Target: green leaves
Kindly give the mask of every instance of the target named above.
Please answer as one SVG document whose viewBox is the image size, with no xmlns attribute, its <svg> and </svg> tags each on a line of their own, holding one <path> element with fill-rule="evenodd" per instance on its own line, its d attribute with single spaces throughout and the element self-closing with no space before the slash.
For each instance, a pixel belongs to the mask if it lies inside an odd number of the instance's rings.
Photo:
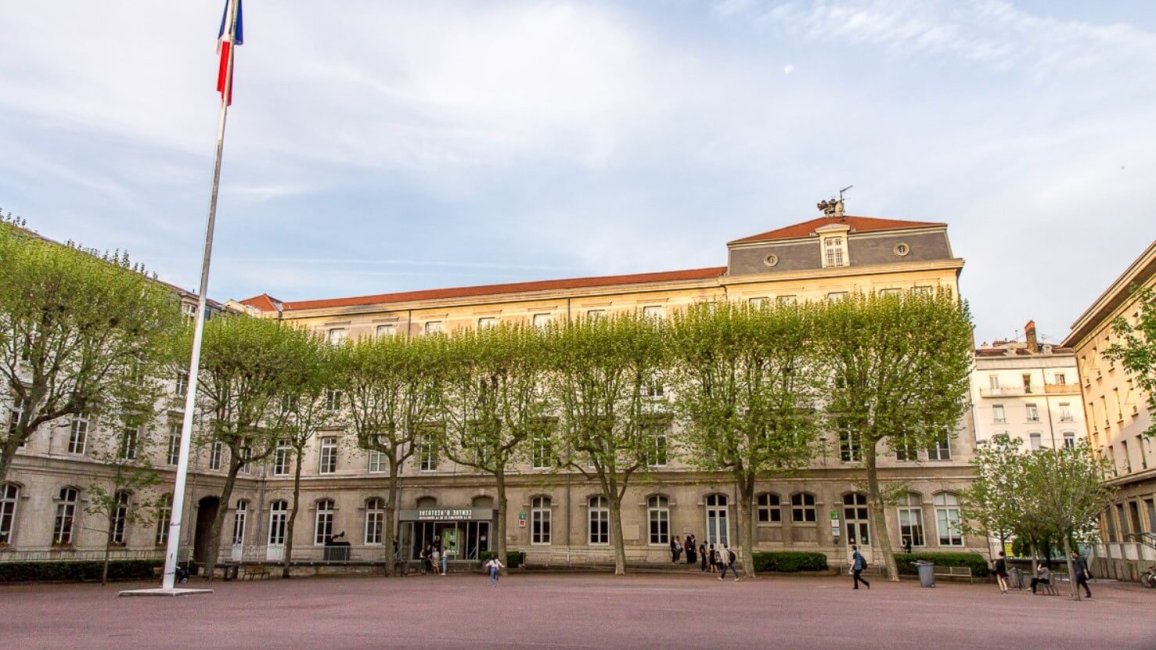
<svg viewBox="0 0 1156 650">
<path fill-rule="evenodd" d="M 1131 320 L 1126 316 L 1121 316 L 1112 322 L 1112 331 L 1119 339 L 1102 353 L 1105 359 L 1119 362 L 1147 396 L 1149 412 L 1156 413 L 1156 291 L 1151 287 L 1134 287 L 1132 291 L 1137 301 L 1136 312 Z M 1145 433 L 1150 436 L 1156 436 L 1156 419 Z"/>
</svg>

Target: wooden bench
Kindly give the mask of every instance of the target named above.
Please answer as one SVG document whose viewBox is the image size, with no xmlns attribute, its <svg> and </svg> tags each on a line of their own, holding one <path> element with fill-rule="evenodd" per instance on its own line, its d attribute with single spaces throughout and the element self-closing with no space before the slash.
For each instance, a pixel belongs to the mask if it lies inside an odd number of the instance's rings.
<svg viewBox="0 0 1156 650">
<path fill-rule="evenodd" d="M 240 580 L 246 580 L 267 579 L 270 575 L 269 566 L 260 564 L 245 564 L 241 566 Z"/>
<path fill-rule="evenodd" d="M 973 575 L 971 567 L 960 567 L 956 566 L 948 567 L 936 565 L 934 569 L 933 575 L 938 578 L 940 577 L 948 579 L 967 578 L 969 583 L 973 582 Z"/>
</svg>

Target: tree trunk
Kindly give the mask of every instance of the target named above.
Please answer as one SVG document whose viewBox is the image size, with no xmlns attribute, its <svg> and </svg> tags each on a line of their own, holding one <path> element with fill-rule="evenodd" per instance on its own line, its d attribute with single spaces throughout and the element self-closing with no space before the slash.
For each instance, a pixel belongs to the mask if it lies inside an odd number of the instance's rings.
<svg viewBox="0 0 1156 650">
<path fill-rule="evenodd" d="M 394 538 L 399 536 L 395 528 L 395 522 L 399 492 L 400 479 L 398 475 L 400 465 L 391 454 L 388 458 L 390 466 L 390 474 L 388 484 L 385 512 L 385 540 L 390 540 L 382 545 L 386 548 L 385 574 L 388 578 L 394 575 L 394 558 L 388 557 Z M 398 539 L 399 544 L 398 553 L 407 552 L 400 547 L 400 539 Z"/>
<path fill-rule="evenodd" d="M 899 582 L 898 570 L 885 517 L 886 510 L 883 497 L 879 483 L 875 452 L 875 444 L 866 450 L 865 460 L 868 482 L 868 496 L 870 517 L 875 523 L 876 538 L 887 570 L 889 581 Z"/>
<path fill-rule="evenodd" d="M 17 446 L 13 445 L 11 437 L 5 439 L 5 443 L 2 450 L 0 450 L 0 484 L 5 483 L 7 472 L 9 468 Z"/>
<path fill-rule="evenodd" d="M 102 586 L 107 585 L 112 543 L 112 536 L 115 512 L 115 504 L 108 514 L 107 522 L 108 526 L 104 551 L 101 581 Z"/>
<path fill-rule="evenodd" d="M 1072 552 L 1068 535 L 1063 535 L 1063 545 L 1069 578 L 1070 595 L 1073 600 L 1081 600 L 1074 564 L 1071 557 Z"/>
<path fill-rule="evenodd" d="M 624 541 L 622 533 L 621 520 L 621 501 L 622 497 L 615 491 L 610 497 L 610 526 L 611 542 L 614 548 L 615 560 L 615 575 L 626 575 Z"/>
<path fill-rule="evenodd" d="M 282 562 L 282 578 L 289 578 L 293 546 L 295 522 L 299 511 L 300 483 L 301 478 L 303 449 L 295 447 L 295 472 L 291 512 L 287 524 L 286 544 Z"/>
<path fill-rule="evenodd" d="M 508 506 L 507 502 L 505 478 L 504 471 L 495 472 L 497 483 L 497 499 L 498 503 L 497 522 L 497 529 L 496 533 L 498 542 L 496 550 L 500 561 L 505 565 L 507 558 L 507 526 L 506 515 Z"/>
<path fill-rule="evenodd" d="M 206 577 L 211 583 L 218 559 L 221 535 L 231 496 L 241 464 L 233 460 L 230 464 L 230 468 L 221 495 L 217 513 L 214 519 L 210 532 L 210 542 L 205 565 Z"/>
<path fill-rule="evenodd" d="M 736 513 L 737 517 L 736 528 L 739 534 L 739 546 L 741 550 L 741 556 L 739 562 L 747 576 L 752 578 L 756 577 L 753 559 L 754 547 L 754 539 L 753 530 L 754 518 L 752 517 L 754 500 L 754 476 L 744 476 L 736 482 L 737 503 Z"/>
</svg>

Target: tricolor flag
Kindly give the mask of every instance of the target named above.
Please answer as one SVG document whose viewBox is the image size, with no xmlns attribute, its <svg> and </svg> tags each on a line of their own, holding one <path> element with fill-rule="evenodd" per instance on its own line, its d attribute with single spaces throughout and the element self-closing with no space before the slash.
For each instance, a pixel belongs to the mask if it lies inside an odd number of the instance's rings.
<svg viewBox="0 0 1156 650">
<path fill-rule="evenodd" d="M 226 103 L 231 106 L 232 90 L 232 77 L 230 67 L 230 53 L 234 42 L 238 46 L 243 45 L 242 0 L 236 0 L 235 28 L 229 24 L 230 0 L 226 0 L 218 37 L 218 51 L 220 58 L 217 88 Z"/>
</svg>

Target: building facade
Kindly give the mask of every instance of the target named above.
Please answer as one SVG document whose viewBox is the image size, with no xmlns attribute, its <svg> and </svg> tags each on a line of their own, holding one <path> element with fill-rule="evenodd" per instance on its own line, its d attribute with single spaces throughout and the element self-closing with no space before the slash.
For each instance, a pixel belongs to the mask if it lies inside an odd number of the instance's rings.
<svg viewBox="0 0 1156 650">
<path fill-rule="evenodd" d="M 1082 400 L 1085 406 L 1089 442 L 1094 452 L 1108 461 L 1111 474 L 1109 481 L 1118 491 L 1114 502 L 1101 518 L 1100 532 L 1103 545 L 1098 561 L 1101 575 L 1136 580 L 1147 567 L 1156 564 L 1156 456 L 1151 438 L 1144 435 L 1152 423 L 1152 413 L 1149 409 L 1149 395 L 1140 388 L 1123 368 L 1104 357 L 1103 352 L 1116 340 L 1111 324 L 1120 317 L 1135 323 L 1138 316 L 1137 300 L 1133 291 L 1135 287 L 1156 288 L 1156 245 L 1155 241 L 1109 286 L 1075 322 L 1063 345 L 1074 350 L 1077 359 Z"/>
<path fill-rule="evenodd" d="M 536 325 L 626 310 L 661 318 L 694 303 L 706 301 L 836 301 L 853 292 L 893 293 L 949 290 L 956 295 L 963 261 L 952 254 L 945 224 L 843 215 L 841 204 L 822 217 L 728 243 L 727 266 L 613 276 L 540 281 L 289 302 L 262 295 L 232 304 L 254 315 L 306 326 L 337 343 L 349 338 L 380 336 L 416 337 L 506 322 Z M 851 542 L 874 552 L 877 526 L 886 524 L 896 545 L 909 538 L 915 550 L 984 549 L 984 540 L 961 532 L 959 492 L 969 484 L 975 439 L 971 417 L 961 422 L 957 435 L 928 450 L 880 460 L 882 480 L 905 488 L 883 523 L 870 520 L 861 486 L 858 451 L 841 445 L 837 435 L 828 433 L 812 466 L 790 477 L 770 476 L 759 485 L 755 513 L 758 550 L 816 550 L 841 563 Z M 338 429 L 317 434 L 304 459 L 302 510 L 296 525 L 294 560 L 322 560 L 327 539 L 344 531 L 354 560 L 381 561 L 389 557 L 390 540 L 382 539 L 387 469 L 380 455 L 356 447 L 356 437 Z M 507 547 L 524 551 L 530 564 L 555 565 L 613 562 L 607 500 L 583 474 L 528 461 L 508 479 Z M 630 486 L 623 503 L 623 534 L 629 563 L 670 563 L 669 539 L 694 534 L 700 542 L 730 543 L 737 536 L 735 491 L 726 475 L 699 471 L 680 461 L 674 448 L 657 460 L 644 480 Z M 218 502 L 225 467 L 218 448 L 201 446 L 193 452 L 184 543 L 196 557 L 204 554 L 209 525 L 221 507 L 229 510 L 221 557 L 249 561 L 276 561 L 282 557 L 293 482 L 286 454 L 276 453 L 263 465 L 242 472 L 231 504 Z M 496 549 L 496 490 L 492 477 L 445 460 L 433 449 L 416 452 L 403 468 L 399 521 L 400 552 L 411 556 L 436 536 L 454 561 L 475 560 L 481 552 Z M 65 544 L 53 534 L 61 504 L 83 501 L 86 473 L 97 472 L 82 456 L 59 447 L 70 425 L 65 423 L 20 454 L 9 484 L 16 486 L 7 549 L 58 553 L 104 541 L 98 533 L 81 533 Z M 162 541 L 159 527 L 139 525 L 126 536 L 125 549 L 153 550 Z"/>
</svg>

